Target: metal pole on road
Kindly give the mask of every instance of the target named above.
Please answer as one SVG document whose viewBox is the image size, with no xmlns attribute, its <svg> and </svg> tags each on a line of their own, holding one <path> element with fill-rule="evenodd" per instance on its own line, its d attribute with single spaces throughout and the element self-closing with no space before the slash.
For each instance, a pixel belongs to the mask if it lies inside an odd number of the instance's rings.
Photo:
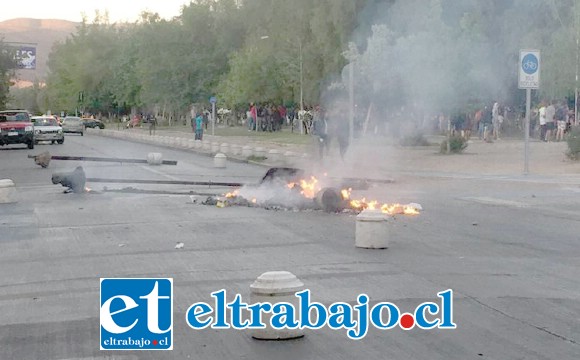
<svg viewBox="0 0 580 360">
<path fill-rule="evenodd" d="M 525 124 L 525 128 L 524 159 L 524 175 L 529 175 L 529 143 L 530 123 L 530 119 L 531 97 L 531 89 L 527 88 L 526 91 L 526 109 Z"/>
</svg>

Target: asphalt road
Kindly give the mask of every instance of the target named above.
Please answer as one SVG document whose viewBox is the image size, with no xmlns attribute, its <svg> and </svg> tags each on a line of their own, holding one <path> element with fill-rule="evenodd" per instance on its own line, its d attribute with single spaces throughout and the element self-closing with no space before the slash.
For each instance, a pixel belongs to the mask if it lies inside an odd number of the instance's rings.
<svg viewBox="0 0 580 360">
<path fill-rule="evenodd" d="M 0 359 L 31 359 L 580 359 L 580 189 L 574 179 L 499 177 L 441 177 L 422 174 L 390 174 L 397 182 L 370 189 L 364 195 L 394 202 L 418 202 L 425 207 L 421 216 L 398 217 L 390 222 L 389 250 L 366 250 L 354 248 L 355 216 L 346 214 L 329 214 L 315 211 L 293 212 L 241 207 L 220 208 L 193 204 L 187 192 L 220 193 L 226 189 L 131 185 L 135 188 L 161 191 L 157 193 L 112 192 L 129 185 L 88 184 L 94 191 L 88 194 L 64 194 L 61 187 L 50 184 L 51 173 L 82 165 L 89 177 L 257 182 L 266 169 L 241 163 L 229 163 L 227 169 L 213 169 L 212 159 L 188 152 L 92 136 L 67 136 L 64 145 L 39 145 L 35 150 L 0 148 L 0 178 L 12 178 L 17 186 L 19 203 L 0 205 Z M 367 293 L 373 302 L 390 301 L 409 312 L 424 301 L 437 301 L 436 292 L 453 289 L 455 330 L 373 330 L 361 341 L 348 340 L 344 330 L 310 330 L 303 339 L 269 343 L 252 339 L 246 332 L 233 330 L 192 330 L 183 320 L 188 307 L 197 301 L 211 301 L 210 293 L 222 288 L 249 298 L 249 286 L 258 275 L 271 270 L 287 270 L 297 275 L 312 292 L 313 300 L 328 304 L 339 301 L 354 302 L 358 294 Z M 105 352 L 99 350 L 99 279 L 103 277 L 172 277 L 174 281 L 174 350 L 166 352 Z M 55 155 L 107 156 L 145 158 L 148 151 L 162 152 L 165 159 L 178 160 L 178 166 L 161 166 L 53 161 L 47 170 L 37 166 L 25 156 L 46 150 Z M 182 241 L 183 249 L 174 248 Z"/>
</svg>

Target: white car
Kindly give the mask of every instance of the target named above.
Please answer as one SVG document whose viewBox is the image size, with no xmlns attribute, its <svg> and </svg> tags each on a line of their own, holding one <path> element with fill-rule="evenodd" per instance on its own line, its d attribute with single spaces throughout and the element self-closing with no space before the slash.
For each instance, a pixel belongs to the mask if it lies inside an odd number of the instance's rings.
<svg viewBox="0 0 580 360">
<path fill-rule="evenodd" d="M 84 134 L 85 127 L 81 118 L 79 117 L 68 116 L 66 117 L 65 117 L 62 123 L 63 132 L 68 133 L 79 133 L 82 137 Z"/>
<path fill-rule="evenodd" d="M 48 141 L 53 143 L 64 144 L 64 136 L 62 127 L 60 126 L 55 118 L 51 116 L 36 116 L 31 118 L 32 122 L 34 125 L 35 143 L 37 144 L 42 141 Z"/>
</svg>

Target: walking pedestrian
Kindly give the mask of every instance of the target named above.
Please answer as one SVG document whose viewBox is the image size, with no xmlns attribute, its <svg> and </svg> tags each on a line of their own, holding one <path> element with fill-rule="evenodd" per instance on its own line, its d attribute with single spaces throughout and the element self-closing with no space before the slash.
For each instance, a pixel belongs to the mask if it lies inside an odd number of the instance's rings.
<svg viewBox="0 0 580 360">
<path fill-rule="evenodd" d="M 328 124 L 326 119 L 321 112 L 319 108 L 317 108 L 316 114 L 313 119 L 312 129 L 312 133 L 317 140 L 319 153 L 319 159 L 323 160 L 322 159 L 324 155 L 324 150 L 327 146 L 328 136 Z"/>
<path fill-rule="evenodd" d="M 204 119 L 202 114 L 200 113 L 198 113 L 195 119 L 195 140 L 203 140 L 203 127 Z"/>
</svg>

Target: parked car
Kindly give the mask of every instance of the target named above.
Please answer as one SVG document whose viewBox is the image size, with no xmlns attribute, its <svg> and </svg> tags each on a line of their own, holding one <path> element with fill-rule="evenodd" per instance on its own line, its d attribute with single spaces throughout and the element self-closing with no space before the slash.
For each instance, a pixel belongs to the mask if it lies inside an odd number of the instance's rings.
<svg viewBox="0 0 580 360">
<path fill-rule="evenodd" d="M 95 128 L 104 129 L 105 127 L 104 123 L 101 121 L 96 119 L 84 118 L 83 121 L 85 128 Z"/>
<path fill-rule="evenodd" d="M 84 124 L 81 118 L 79 117 L 68 116 L 66 117 L 65 117 L 62 124 L 62 128 L 64 133 L 78 133 L 82 136 L 84 136 L 84 128 L 85 130 Z"/>
<path fill-rule="evenodd" d="M 62 145 L 64 142 L 64 136 L 62 127 L 58 123 L 55 117 L 49 116 L 36 116 L 31 119 L 34 125 L 35 145 L 42 141 L 48 141 L 53 144 L 57 143 Z"/>
<path fill-rule="evenodd" d="M 30 114 L 25 110 L 6 110 L 4 111 L 0 111 L 0 145 L 19 144 L 26 144 L 29 149 L 33 149 L 35 144 L 34 133 L 34 128 L 30 118 Z"/>
</svg>

